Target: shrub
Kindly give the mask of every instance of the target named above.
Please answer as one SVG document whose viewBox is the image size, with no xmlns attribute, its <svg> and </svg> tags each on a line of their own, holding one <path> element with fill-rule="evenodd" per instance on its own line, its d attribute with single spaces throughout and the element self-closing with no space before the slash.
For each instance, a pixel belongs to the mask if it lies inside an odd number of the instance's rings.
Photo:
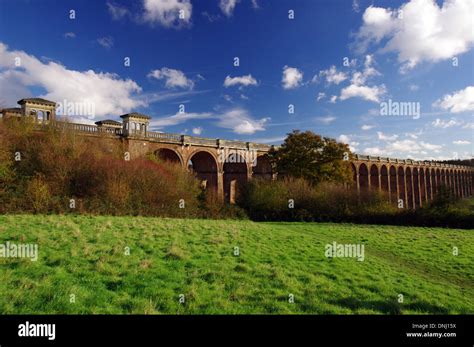
<svg viewBox="0 0 474 347">
<path fill-rule="evenodd" d="M 460 208 L 455 206 L 450 198 L 448 207 L 439 208 L 445 204 L 438 203 L 433 206 L 415 210 L 399 209 L 389 202 L 388 196 L 385 192 L 371 191 L 363 191 L 359 194 L 353 189 L 349 189 L 341 185 L 325 182 L 314 186 L 302 179 L 285 178 L 284 180 L 274 181 L 255 180 L 248 183 L 243 191 L 239 204 L 246 210 L 251 219 L 256 220 L 291 221 L 317 221 L 348 222 L 375 224 L 411 225 L 424 226 L 438 226 L 462 228 L 471 228 L 474 223 L 474 206 Z M 291 209 L 289 201 L 293 201 L 295 205 Z M 441 198 L 437 201 L 447 201 Z"/>
<path fill-rule="evenodd" d="M 48 185 L 41 176 L 37 176 L 39 177 L 35 177 L 28 182 L 26 191 L 27 197 L 31 204 L 31 209 L 36 213 L 43 213 L 48 211 L 51 201 L 51 197 L 50 190 Z"/>
<path fill-rule="evenodd" d="M 226 216 L 240 216 L 243 212 L 237 208 L 224 209 L 211 199 L 205 198 L 199 187 L 199 181 L 179 165 L 158 160 L 152 156 L 128 161 L 123 160 L 123 149 L 121 143 L 99 138 L 90 139 L 65 129 L 49 128 L 42 132 L 34 131 L 29 122 L 21 121 L 0 123 L 0 146 L 0 159 L 6 158 L 0 165 L 0 199 L 3 203 L 1 212 L 21 212 L 26 211 L 45 212 L 50 211 L 59 213 L 68 212 L 107 214 L 121 215 L 126 214 L 136 215 L 182 217 L 207 217 L 210 212 L 217 218 L 223 210 Z M 77 200 L 77 209 L 71 210 L 68 205 L 71 198 Z M 11 161 L 15 152 L 21 152 L 22 161 Z M 179 208 L 181 200 L 186 208 Z"/>
</svg>

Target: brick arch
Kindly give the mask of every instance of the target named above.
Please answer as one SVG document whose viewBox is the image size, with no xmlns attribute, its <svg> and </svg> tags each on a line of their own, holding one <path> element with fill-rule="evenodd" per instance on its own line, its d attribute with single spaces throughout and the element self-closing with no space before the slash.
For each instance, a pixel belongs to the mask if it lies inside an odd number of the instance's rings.
<svg viewBox="0 0 474 347">
<path fill-rule="evenodd" d="M 419 175 L 419 184 L 420 206 L 422 206 L 426 201 L 426 193 L 427 189 L 426 184 L 426 175 L 425 170 L 424 168 L 420 168 L 418 169 Z"/>
<path fill-rule="evenodd" d="M 446 170 L 444 169 L 439 170 L 441 171 L 440 180 L 440 186 L 439 184 L 440 188 L 442 186 L 446 186 L 447 178 L 446 174 Z"/>
<path fill-rule="evenodd" d="M 233 202 L 231 196 L 231 185 L 236 184 L 236 194 L 244 186 L 248 179 L 249 170 L 248 165 L 243 156 L 237 152 L 232 152 L 225 158 L 225 162 L 223 164 L 223 174 L 224 192 L 224 196 L 227 201 Z"/>
<path fill-rule="evenodd" d="M 389 172 L 386 165 L 382 165 L 380 168 L 380 184 L 381 190 L 386 192 L 389 193 L 390 193 L 389 178 Z"/>
<path fill-rule="evenodd" d="M 217 165 L 218 169 L 222 168 L 221 162 L 217 152 L 215 150 L 206 148 L 204 147 L 196 147 L 192 146 L 192 147 L 183 148 L 182 150 L 183 154 L 183 158 L 186 158 L 186 162 L 189 163 L 189 160 L 196 154 L 200 152 L 204 152 L 210 155 L 213 159 Z"/>
<path fill-rule="evenodd" d="M 370 185 L 371 189 L 379 189 L 380 185 L 379 169 L 377 165 L 376 164 L 372 164 L 370 167 L 370 173 L 369 171 L 370 177 Z"/>
<path fill-rule="evenodd" d="M 424 185 L 425 183 L 424 192 L 424 202 L 427 202 L 431 200 L 431 192 L 432 188 L 431 183 L 431 170 L 428 168 L 427 167 L 424 171 Z"/>
<path fill-rule="evenodd" d="M 268 179 L 272 179 L 273 171 L 272 172 L 272 167 L 269 156 L 267 154 L 263 154 L 256 157 L 256 164 L 253 168 L 252 172 L 252 176 L 258 178 Z"/>
<path fill-rule="evenodd" d="M 431 200 L 435 197 L 437 189 L 437 182 L 436 173 L 436 169 L 432 169 L 430 170 L 431 174 L 431 193 L 430 198 Z"/>
<path fill-rule="evenodd" d="M 405 171 L 406 180 L 407 194 L 407 207 L 410 208 L 414 208 L 414 204 L 415 200 L 414 198 L 413 179 L 413 171 L 412 167 L 407 167 Z"/>
<path fill-rule="evenodd" d="M 412 172 L 413 178 L 413 195 L 414 207 L 418 207 L 422 206 L 421 198 L 420 197 L 421 193 L 420 184 L 421 179 L 420 176 L 420 172 L 419 168 L 415 167 L 414 167 Z"/>
<path fill-rule="evenodd" d="M 460 171 L 461 189 L 463 197 L 467 197 L 468 195 L 466 189 L 465 171 L 466 170 L 461 169 Z"/>
<path fill-rule="evenodd" d="M 183 159 L 181 155 L 181 154 L 174 150 L 169 148 L 159 148 L 154 151 L 155 156 L 162 160 L 167 161 L 174 163 L 179 163 L 184 166 Z"/>
<path fill-rule="evenodd" d="M 461 181 L 460 174 L 460 170 L 458 169 L 455 170 L 456 189 L 456 193 L 458 197 L 462 197 L 463 196 L 462 191 Z"/>
<path fill-rule="evenodd" d="M 398 199 L 402 199 L 405 207 L 407 206 L 407 194 L 405 169 L 403 166 L 399 166 L 397 170 L 398 180 L 399 192 Z"/>
<path fill-rule="evenodd" d="M 397 179 L 397 170 L 395 166 L 394 165 L 390 165 L 388 172 L 389 172 L 389 177 L 390 197 L 391 202 L 392 200 L 397 201 L 399 194 L 399 189 Z"/>
<path fill-rule="evenodd" d="M 470 195 L 469 193 L 468 180 L 468 171 L 466 170 L 462 170 L 463 187 L 464 191 L 464 196 L 466 196 L 466 197 Z"/>
<path fill-rule="evenodd" d="M 448 184 L 449 190 L 453 196 L 454 194 L 454 177 L 452 168 L 447 170 L 448 180 Z"/>
<path fill-rule="evenodd" d="M 188 164 L 188 169 L 192 172 L 202 181 L 206 181 L 206 187 L 214 191 L 218 191 L 218 163 L 214 155 L 212 155 L 209 151 L 203 150 L 197 150 L 189 155 Z"/>
<path fill-rule="evenodd" d="M 359 171 L 359 184 L 360 190 L 368 190 L 369 188 L 369 184 L 370 184 L 368 168 L 366 164 L 365 163 L 361 163 L 359 166 L 358 173 Z"/>
<path fill-rule="evenodd" d="M 436 171 L 436 195 L 439 194 L 440 188 L 443 184 L 443 181 L 442 170 L 438 168 Z"/>
</svg>

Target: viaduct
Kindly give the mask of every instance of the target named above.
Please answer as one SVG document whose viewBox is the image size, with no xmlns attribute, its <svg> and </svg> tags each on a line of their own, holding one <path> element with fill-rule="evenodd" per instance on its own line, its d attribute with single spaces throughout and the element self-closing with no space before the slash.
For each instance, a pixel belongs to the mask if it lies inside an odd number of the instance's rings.
<svg viewBox="0 0 474 347">
<path fill-rule="evenodd" d="M 52 125 L 68 128 L 85 136 L 104 137 L 112 141 L 121 140 L 131 159 L 137 158 L 152 153 L 165 160 L 178 163 L 185 169 L 191 170 L 202 181 L 204 186 L 217 192 L 218 197 L 223 200 L 234 202 L 236 189 L 242 183 L 255 177 L 267 179 L 275 179 L 277 175 L 270 162 L 268 153 L 273 146 L 248 142 L 206 138 L 149 131 L 149 116 L 138 113 L 131 113 L 120 116 L 122 122 L 111 120 L 102 120 L 93 125 L 70 123 L 56 120 L 56 103 L 40 98 L 30 98 L 18 101 L 20 108 L 9 108 L 1 110 L 2 118 L 12 118 L 31 117 L 39 126 Z M 466 166 L 454 165 L 430 161 L 418 161 L 356 155 L 350 161 L 353 175 L 354 189 L 361 192 L 372 189 L 387 192 L 390 200 L 397 203 L 402 201 L 404 208 L 415 208 L 420 207 L 432 200 L 443 184 L 457 197 L 471 197 L 474 180 L 474 168 Z"/>
</svg>

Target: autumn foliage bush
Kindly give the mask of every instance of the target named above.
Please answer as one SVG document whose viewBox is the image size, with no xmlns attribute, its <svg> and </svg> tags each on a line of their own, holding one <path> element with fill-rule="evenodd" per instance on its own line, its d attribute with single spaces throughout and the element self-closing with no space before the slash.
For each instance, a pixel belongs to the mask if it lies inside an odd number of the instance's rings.
<svg viewBox="0 0 474 347">
<path fill-rule="evenodd" d="M 254 180 L 248 183 L 242 193 L 239 202 L 248 212 L 250 217 L 257 220 L 276 220 L 325 221 L 347 221 L 356 216 L 369 213 L 374 214 L 388 212 L 395 212 L 395 208 L 388 203 L 386 197 L 378 193 L 369 192 L 359 195 L 353 190 L 337 183 L 324 182 L 314 185 L 303 179 L 288 178 L 272 182 L 261 180 Z"/>
<path fill-rule="evenodd" d="M 0 212 L 67 213 L 79 213 L 183 217 L 225 217 L 234 215 L 241 216 L 241 212 L 236 213 L 237 207 L 228 209 L 223 208 L 216 198 L 201 190 L 198 179 L 178 165 L 161 161 L 153 156 L 128 161 L 124 159 L 124 150 L 119 142 L 104 138 L 89 138 L 64 129 L 47 128 L 43 131 L 35 131 L 30 123 L 23 121 L 12 121 L 0 123 Z"/>
<path fill-rule="evenodd" d="M 440 208 L 437 198 L 432 204 L 416 210 L 408 209 L 399 209 L 395 203 L 390 203 L 386 193 L 375 191 L 363 191 L 358 194 L 355 188 L 329 182 L 324 182 L 314 185 L 303 179 L 286 178 L 278 181 L 253 180 L 247 183 L 239 199 L 239 203 L 247 212 L 251 219 L 261 221 L 305 221 L 328 222 L 345 222 L 371 224 L 409 225 L 424 226 L 435 226 L 472 229 L 474 222 L 474 207 L 459 207 L 451 201 L 449 207 Z"/>
</svg>

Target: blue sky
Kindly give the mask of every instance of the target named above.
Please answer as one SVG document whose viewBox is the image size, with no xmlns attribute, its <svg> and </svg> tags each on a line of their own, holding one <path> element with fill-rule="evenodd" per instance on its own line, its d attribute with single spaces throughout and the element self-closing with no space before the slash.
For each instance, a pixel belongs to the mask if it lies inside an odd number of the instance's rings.
<svg viewBox="0 0 474 347">
<path fill-rule="evenodd" d="M 95 106 L 90 114 L 70 114 L 75 121 L 92 122 L 107 118 L 117 119 L 123 113 L 138 111 L 152 116 L 152 129 L 160 131 L 279 144 L 292 129 L 308 130 L 346 142 L 358 153 L 404 158 L 429 159 L 470 158 L 473 152 L 474 106 L 474 2 L 467 0 L 438 1 L 426 0 L 397 1 L 247 0 L 139 0 L 135 1 L 49 0 L 0 0 L 0 106 L 11 107 L 22 97 L 41 96 L 58 102 L 91 104 Z M 381 109 L 390 99 L 393 104 L 410 103 L 413 112 L 381 114 Z M 123 64 L 128 56 L 130 65 Z M 239 57 L 239 67 L 233 63 Z"/>
</svg>

